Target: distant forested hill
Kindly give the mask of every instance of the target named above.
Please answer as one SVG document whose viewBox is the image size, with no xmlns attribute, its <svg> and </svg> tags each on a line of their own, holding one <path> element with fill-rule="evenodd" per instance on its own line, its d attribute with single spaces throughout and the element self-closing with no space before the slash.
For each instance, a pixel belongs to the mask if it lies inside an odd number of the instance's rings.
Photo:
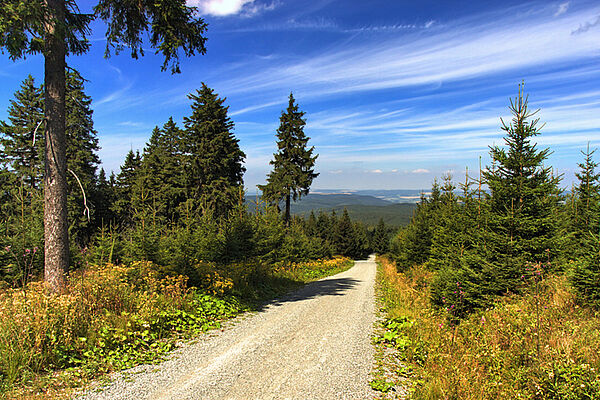
<svg viewBox="0 0 600 400">
<path fill-rule="evenodd" d="M 369 225 L 376 225 L 380 218 L 383 218 L 386 225 L 401 226 L 407 225 L 417 204 L 413 203 L 396 203 L 376 197 L 368 195 L 349 193 L 317 194 L 311 194 L 292 204 L 292 214 L 301 215 L 307 217 L 312 209 L 316 214 L 320 211 L 342 213 L 344 208 L 347 208 L 351 218 Z M 251 211 L 256 207 L 257 195 L 247 195 L 246 200 Z"/>
</svg>

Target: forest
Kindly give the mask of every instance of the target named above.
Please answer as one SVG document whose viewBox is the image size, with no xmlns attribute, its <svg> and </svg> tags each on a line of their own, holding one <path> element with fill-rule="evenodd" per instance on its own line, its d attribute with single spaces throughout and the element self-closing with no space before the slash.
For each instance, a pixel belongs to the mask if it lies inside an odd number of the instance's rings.
<svg viewBox="0 0 600 400">
<path fill-rule="evenodd" d="M 248 202 L 244 180 L 246 154 L 240 146 L 225 98 L 205 84 L 189 88 L 189 109 L 182 121 L 170 118 L 155 127 L 142 151 L 129 151 L 117 172 L 100 168 L 98 133 L 94 126 L 92 99 L 86 92 L 86 79 L 67 62 L 92 50 L 92 21 L 104 28 L 104 57 L 126 52 L 135 60 L 151 48 L 162 62 L 161 70 L 180 73 L 180 58 L 205 55 L 208 25 L 197 9 L 183 0 L 137 1 L 99 0 L 83 13 L 75 0 L 6 1 L 0 7 L 0 49 L 12 62 L 36 55 L 44 59 L 44 84 L 28 75 L 14 94 L 0 129 L 0 399 L 64 398 L 96 378 L 142 364 L 158 363 L 182 342 L 222 326 L 224 321 L 244 312 L 264 310 L 268 302 L 307 283 L 352 268 L 354 259 L 379 254 L 376 289 L 384 319 L 376 336 L 378 371 L 370 387 L 384 394 L 399 386 L 416 399 L 600 399 L 600 174 L 593 147 L 583 150 L 573 187 L 564 191 L 563 177 L 549 165 L 551 150 L 535 144 L 543 130 L 535 110 L 530 110 L 522 85 L 510 103 L 511 121 L 502 121 L 503 144 L 489 146 L 489 163 L 461 178 L 448 174 L 433 182 L 430 195 L 423 194 L 408 225 L 393 233 L 381 218 L 375 227 L 351 219 L 352 211 L 292 213 L 291 204 L 307 196 L 317 175 L 317 151 L 304 131 L 308 119 L 291 92 L 274 137 L 277 146 L 259 198 Z M 375 40 L 359 49 L 312 59 L 283 68 L 317 87 L 325 83 L 352 105 L 347 86 L 363 97 L 365 88 L 381 87 L 363 79 L 398 67 L 391 76 L 396 86 L 410 64 L 434 77 L 421 80 L 451 87 L 453 74 L 436 69 L 449 65 L 461 70 L 454 79 L 465 82 L 480 76 L 464 65 L 480 58 L 453 60 L 448 55 L 487 46 L 460 35 L 434 36 L 445 25 L 432 19 L 421 24 L 432 33 L 434 47 L 417 47 L 413 54 L 403 44 L 378 52 Z M 496 66 L 487 58 L 518 58 L 512 48 L 503 48 L 480 59 L 491 72 L 517 71 L 516 67 Z M 597 23 L 581 21 L 560 44 L 569 48 Z M 531 47 L 545 57 L 523 64 L 524 68 L 567 60 L 547 57 L 549 47 Z M 305 69 L 328 60 L 349 79 L 339 80 L 325 68 Z M 556 25 L 570 6 L 566 1 L 544 27 Z M 521 28 L 530 39 L 555 35 Z M 396 22 L 382 29 L 422 29 Z M 378 31 L 352 26 L 352 43 L 362 31 Z M 590 57 L 588 40 L 578 51 Z M 431 59 L 445 43 L 443 59 Z M 405 43 L 427 43 L 423 35 Z M 299 59 L 301 51 L 290 46 L 290 52 Z M 305 27 L 292 17 L 285 23 Z M 501 30 L 496 44 L 507 42 Z M 505 76 L 493 75 L 494 86 Z M 377 106 L 389 116 L 397 112 Z M 414 85 L 382 87 L 393 90 Z"/>
<path fill-rule="evenodd" d="M 339 213 L 312 212 L 305 218 L 289 214 L 289 203 L 306 195 L 315 176 L 314 165 L 317 156 L 304 133 L 305 117 L 291 94 L 287 109 L 282 112 L 277 137 L 278 150 L 261 197 L 246 203 L 243 181 L 245 152 L 239 147 L 224 99 L 205 85 L 189 95 L 191 108 L 181 127 L 171 118 L 153 130 L 142 152 L 129 151 L 117 173 L 108 174 L 99 166 L 97 133 L 93 123 L 92 99 L 85 93 L 85 78 L 71 69 L 66 80 L 68 198 L 70 263 L 65 290 L 69 299 L 90 305 L 71 308 L 58 304 L 39 285 L 44 273 L 43 187 L 44 139 L 37 131 L 44 113 L 43 90 L 29 75 L 9 103 L 8 120 L 0 122 L 1 157 L 0 272 L 3 311 L 0 323 L 0 377 L 4 391 L 54 369 L 83 368 L 90 377 L 104 370 L 120 369 L 156 356 L 152 347 L 174 333 L 206 329 L 220 319 L 260 305 L 262 301 L 299 284 L 349 267 L 348 260 L 364 258 L 374 250 L 386 252 L 390 231 L 381 220 L 375 229 L 351 220 L 346 209 Z M 15 321 L 13 315 L 26 315 L 35 309 L 34 317 Z M 102 345 L 119 356 L 98 355 Z M 70 323 L 63 323 L 74 312 L 82 313 Z M 144 324 L 154 327 L 141 338 Z M 95 335 L 104 328 L 106 337 Z M 285 158 L 292 151 L 295 158 Z M 114 338 L 125 334 L 123 341 Z"/>
<path fill-rule="evenodd" d="M 380 342 L 400 352 L 399 361 L 392 361 L 396 371 L 371 383 L 375 389 L 386 392 L 396 385 L 405 385 L 408 377 L 414 398 L 494 399 L 499 398 L 576 399 L 597 399 L 600 392 L 598 319 L 600 304 L 600 176 L 594 150 L 588 146 L 583 150 L 573 186 L 567 191 L 561 187 L 562 177 L 547 163 L 552 150 L 536 146 L 537 137 L 542 133 L 537 111 L 528 108 L 528 98 L 520 85 L 518 95 L 510 101 L 511 121 L 502 121 L 504 144 L 489 146 L 490 163 L 473 174 L 469 170 L 458 185 L 449 173 L 433 183 L 430 196 L 422 196 L 410 223 L 393 237 L 389 254 L 380 259 L 383 301 L 388 317 Z"/>
</svg>

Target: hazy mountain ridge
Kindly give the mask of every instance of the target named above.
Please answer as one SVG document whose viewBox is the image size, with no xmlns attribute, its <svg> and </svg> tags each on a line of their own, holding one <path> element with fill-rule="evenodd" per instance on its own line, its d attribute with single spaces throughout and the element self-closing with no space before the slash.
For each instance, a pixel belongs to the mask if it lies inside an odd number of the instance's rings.
<svg viewBox="0 0 600 400">
<path fill-rule="evenodd" d="M 383 217 L 385 224 L 398 226 L 405 225 L 409 222 L 421 191 L 414 190 L 364 191 L 343 191 L 333 192 L 321 190 L 317 190 L 297 201 L 292 203 L 291 208 L 292 214 L 308 217 L 311 210 L 316 213 L 320 211 L 341 213 L 345 207 L 353 219 L 373 226 Z M 251 211 L 256 209 L 257 195 L 247 195 L 246 200 Z M 398 198 L 402 196 L 412 196 L 416 194 L 416 201 L 391 201 L 386 198 Z"/>
</svg>

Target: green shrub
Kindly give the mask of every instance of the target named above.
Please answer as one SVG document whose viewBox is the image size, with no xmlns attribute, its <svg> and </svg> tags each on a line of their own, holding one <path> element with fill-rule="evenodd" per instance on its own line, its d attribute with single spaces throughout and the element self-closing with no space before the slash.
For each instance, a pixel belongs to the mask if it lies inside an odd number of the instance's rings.
<svg viewBox="0 0 600 400">
<path fill-rule="evenodd" d="M 580 302 L 592 306 L 596 308 L 600 308 L 600 245 L 598 241 L 598 237 L 596 237 L 595 244 L 591 254 L 570 264 L 570 268 L 569 276 L 571 284 L 579 296 Z"/>
</svg>

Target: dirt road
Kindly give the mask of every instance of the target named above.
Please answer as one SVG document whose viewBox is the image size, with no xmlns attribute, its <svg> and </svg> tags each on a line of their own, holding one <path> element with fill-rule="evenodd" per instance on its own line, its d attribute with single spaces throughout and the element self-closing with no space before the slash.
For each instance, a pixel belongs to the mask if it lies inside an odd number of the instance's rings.
<svg viewBox="0 0 600 400">
<path fill-rule="evenodd" d="M 222 332 L 213 333 L 179 349 L 165 362 L 157 366 L 142 366 L 118 375 L 104 391 L 83 395 L 80 399 L 182 400 L 193 399 L 368 399 L 374 397 L 368 384 L 370 372 L 374 362 L 371 336 L 374 320 L 374 284 L 376 269 L 373 257 L 366 261 L 359 261 L 348 271 L 310 284 L 299 290 L 266 306 L 264 311 L 244 317 Z"/>
</svg>

